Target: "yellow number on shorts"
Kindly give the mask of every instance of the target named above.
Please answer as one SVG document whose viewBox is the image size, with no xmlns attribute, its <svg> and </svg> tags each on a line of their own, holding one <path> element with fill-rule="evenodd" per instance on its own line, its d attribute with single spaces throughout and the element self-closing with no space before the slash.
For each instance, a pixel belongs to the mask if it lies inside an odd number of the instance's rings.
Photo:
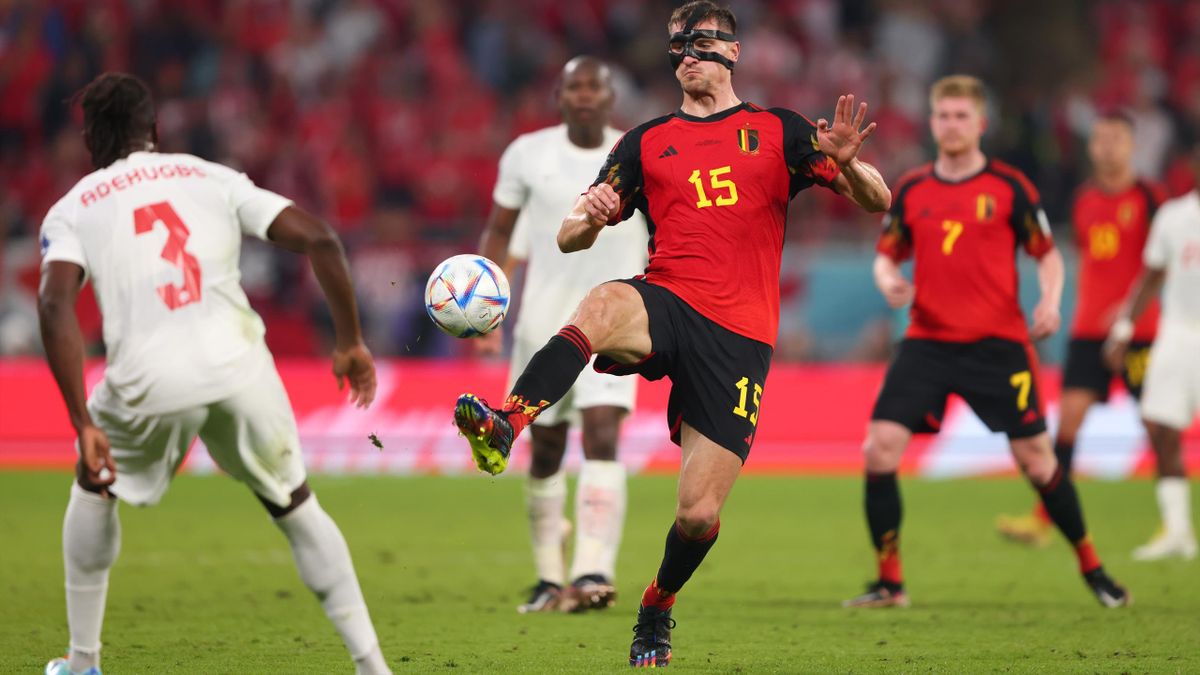
<svg viewBox="0 0 1200 675">
<path fill-rule="evenodd" d="M 1137 387 L 1141 386 L 1144 379 L 1150 352 L 1150 348 L 1143 348 L 1139 349 L 1130 349 L 1127 353 L 1125 359 L 1125 367 L 1128 380 L 1131 386 Z"/>
<path fill-rule="evenodd" d="M 1017 400 L 1017 404 L 1019 411 L 1027 410 L 1032 382 L 1031 372 L 1028 369 L 1014 374 L 1010 377 L 1010 385 L 1018 389 Z"/>
<path fill-rule="evenodd" d="M 942 250 L 945 255 L 950 255 L 957 239 L 961 234 L 964 226 L 962 222 L 951 220 L 944 220 L 942 226 L 946 234 L 942 244 Z"/>
<path fill-rule="evenodd" d="M 739 390 L 739 405 L 732 410 L 734 414 L 744 418 L 748 418 L 751 423 L 756 426 L 761 397 L 763 391 L 763 387 L 755 382 L 753 386 L 752 404 L 754 405 L 754 411 L 747 411 L 746 406 L 747 400 L 751 383 L 747 377 L 743 377 L 735 383 L 735 387 Z"/>
<path fill-rule="evenodd" d="M 729 192 L 725 195 L 718 195 L 715 202 L 716 206 L 729 206 L 737 203 L 738 199 L 736 186 L 732 180 L 718 178 L 731 172 L 731 165 L 709 170 L 711 188 L 715 190 L 725 189 Z M 694 169 L 687 181 L 695 186 L 698 198 L 696 205 L 698 209 L 713 206 L 714 202 L 706 194 L 701 179 L 701 169 Z"/>
</svg>

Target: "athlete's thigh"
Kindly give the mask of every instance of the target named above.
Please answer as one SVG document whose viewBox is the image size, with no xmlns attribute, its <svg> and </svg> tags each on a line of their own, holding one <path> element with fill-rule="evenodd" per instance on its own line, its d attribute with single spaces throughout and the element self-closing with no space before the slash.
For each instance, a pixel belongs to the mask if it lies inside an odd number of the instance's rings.
<svg viewBox="0 0 1200 675">
<path fill-rule="evenodd" d="M 272 363 L 245 389 L 226 399 L 210 405 L 208 418 L 199 433 L 215 463 L 228 474 L 247 485 L 259 496 L 280 506 L 287 506 L 290 502 L 290 495 L 306 478 L 296 422 L 288 397 L 277 372 Z"/>
<path fill-rule="evenodd" d="M 765 395 L 765 387 L 773 352 L 771 346 L 728 330 L 687 306 L 679 314 L 679 346 L 672 375 L 672 390 L 668 408 L 675 418 L 669 421 L 673 430 L 685 424 L 738 457 L 745 462 L 751 450 Z M 683 445 L 681 434 L 678 442 Z"/>
<path fill-rule="evenodd" d="M 709 438 L 685 422 L 681 429 L 681 463 L 678 493 L 679 509 L 685 510 L 701 504 L 706 504 L 718 511 L 724 504 L 740 472 L 742 460 L 738 455 Z"/>
<path fill-rule="evenodd" d="M 948 365 L 960 348 L 956 345 L 950 345 L 928 340 L 905 339 L 900 343 L 887 371 L 872 411 L 871 420 L 895 422 L 913 433 L 932 432 L 940 429 L 949 390 L 947 371 Z"/>
<path fill-rule="evenodd" d="M 1194 411 L 1194 398 L 1200 395 L 1200 354 L 1191 353 L 1193 346 L 1172 334 L 1160 334 L 1151 351 L 1140 404 L 1143 419 L 1177 429 L 1185 429 L 1190 425 Z"/>
<path fill-rule="evenodd" d="M 1107 402 L 1113 374 L 1104 362 L 1102 340 L 1076 338 L 1069 341 L 1066 360 L 1063 368 L 1062 383 L 1062 390 L 1085 390 L 1092 393 L 1096 401 Z"/>
<path fill-rule="evenodd" d="M 1012 439 L 1032 437 L 1045 432 L 1046 428 L 1037 378 L 1037 362 L 1031 345 L 1001 339 L 989 338 L 971 344 L 955 364 L 953 390 L 961 396 L 991 431 L 1005 433 Z"/>
<path fill-rule="evenodd" d="M 162 414 L 142 413 L 119 402 L 101 385 L 89 401 L 88 407 L 94 421 L 108 436 L 116 470 L 116 478 L 111 491 L 124 501 L 136 505 L 152 505 L 157 503 L 165 493 L 174 475 L 184 460 L 206 416 L 205 408 L 200 407 Z"/>
<path fill-rule="evenodd" d="M 612 281 L 600 285 L 592 289 L 580 304 L 570 321 L 588 337 L 595 352 L 609 357 L 620 363 L 636 363 L 650 354 L 653 349 L 650 328 L 650 319 L 642 294 L 626 281 Z"/>
</svg>

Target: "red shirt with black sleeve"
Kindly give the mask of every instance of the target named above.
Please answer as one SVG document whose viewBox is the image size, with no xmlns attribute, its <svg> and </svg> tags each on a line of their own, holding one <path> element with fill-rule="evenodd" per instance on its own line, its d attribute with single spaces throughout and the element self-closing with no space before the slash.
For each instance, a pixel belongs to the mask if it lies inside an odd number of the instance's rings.
<svg viewBox="0 0 1200 675">
<path fill-rule="evenodd" d="M 1030 255 L 1039 259 L 1055 247 L 1036 189 L 1018 169 L 990 158 L 981 172 L 955 183 L 938 178 L 930 163 L 908 173 L 899 182 L 890 212 L 884 217 L 884 228 L 876 250 L 898 262 L 913 256 L 915 294 L 906 337 L 953 342 L 972 342 L 991 337 L 1027 343 L 1028 331 L 1018 296 L 1018 277 L 1015 257 L 1018 244 Z"/>
<path fill-rule="evenodd" d="M 679 111 L 650 121 L 627 132 L 615 145 L 594 184 L 609 183 L 620 197 L 620 212 L 609 224 L 625 219 L 637 209 L 645 213 L 650 235 L 645 281 L 668 289 L 704 316 L 735 333 L 773 346 L 777 335 L 780 303 L 779 278 L 788 200 L 816 183 L 830 188 L 839 171 L 837 165 L 817 148 L 816 127 L 803 115 L 781 108 L 764 109 L 744 103 L 702 119 Z"/>
<path fill-rule="evenodd" d="M 1160 189 L 1144 181 L 1139 181 L 1122 191 L 1110 194 L 1093 184 L 1085 184 L 1076 194 L 1072 214 L 1073 229 L 1080 256 L 1078 297 L 1071 332 L 1072 338 L 1089 339 L 1105 339 L 1120 307 L 1143 267 L 1142 254 L 1154 213 L 1166 197 Z M 1152 341 L 1155 335 L 1160 309 L 1157 297 L 1136 323 L 1133 339 L 1140 341 Z"/>
</svg>

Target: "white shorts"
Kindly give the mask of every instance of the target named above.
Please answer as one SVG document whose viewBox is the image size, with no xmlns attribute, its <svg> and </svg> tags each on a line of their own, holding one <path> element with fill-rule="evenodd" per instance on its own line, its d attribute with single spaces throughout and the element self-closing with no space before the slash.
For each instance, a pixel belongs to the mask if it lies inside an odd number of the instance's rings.
<svg viewBox="0 0 1200 675">
<path fill-rule="evenodd" d="M 564 422 L 577 425 L 581 422 L 580 410 L 601 406 L 613 406 L 632 411 L 636 400 L 637 376 L 616 376 L 598 373 L 592 368 L 590 361 L 567 394 L 554 405 L 543 411 L 533 423 L 536 426 L 554 426 Z M 516 379 L 537 351 L 544 346 L 544 342 L 537 343 L 517 337 L 514 342 L 507 390 L 511 391 Z"/>
<path fill-rule="evenodd" d="M 211 457 L 222 470 L 251 488 L 256 494 L 282 507 L 289 506 L 291 493 L 306 480 L 295 418 L 285 390 L 273 364 L 268 364 L 242 390 L 221 401 L 165 414 L 142 414 L 117 399 L 103 382 L 97 386 L 89 400 L 88 407 L 94 421 L 108 436 L 117 470 L 112 492 L 125 502 L 140 506 L 157 504 L 197 436 L 203 440 Z"/>
<path fill-rule="evenodd" d="M 1141 412 L 1145 419 L 1176 429 L 1184 430 L 1190 426 L 1194 415 L 1200 408 L 1200 331 L 1164 326 L 1152 346 L 1142 392 Z"/>
</svg>

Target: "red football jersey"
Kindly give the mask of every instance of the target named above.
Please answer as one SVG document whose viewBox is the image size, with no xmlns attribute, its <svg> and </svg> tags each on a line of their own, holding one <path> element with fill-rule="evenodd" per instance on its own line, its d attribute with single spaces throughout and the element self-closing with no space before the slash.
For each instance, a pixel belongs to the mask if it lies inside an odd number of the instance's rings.
<svg viewBox="0 0 1200 675">
<path fill-rule="evenodd" d="M 913 255 L 915 295 L 907 337 L 970 343 L 990 336 L 1027 343 L 1028 331 L 1018 297 L 1018 279 L 1015 256 L 1019 244 L 1034 258 L 1040 258 L 1055 247 L 1036 189 L 1020 171 L 997 160 L 989 159 L 982 172 L 954 183 L 939 178 L 930 163 L 906 174 L 899 183 L 876 250 L 899 262 Z"/>
<path fill-rule="evenodd" d="M 1109 193 L 1092 184 L 1084 185 L 1076 195 L 1072 216 L 1075 237 L 1080 253 L 1078 298 L 1071 333 L 1073 338 L 1104 339 L 1124 299 L 1143 268 L 1142 255 L 1154 213 L 1165 198 L 1159 188 L 1140 181 L 1119 193 Z M 1157 298 L 1141 317 L 1135 327 L 1134 339 L 1148 341 L 1154 338 L 1159 316 L 1159 304 Z"/>
<path fill-rule="evenodd" d="M 647 122 L 626 133 L 614 147 L 594 184 L 609 182 L 621 199 L 621 209 L 610 225 L 625 219 L 637 208 L 645 214 L 650 235 L 645 281 L 667 288 L 703 315 L 733 332 L 773 346 L 777 335 L 780 303 L 779 278 L 788 201 L 798 192 L 814 184 L 830 186 L 838 173 L 837 165 L 817 149 L 815 126 L 800 114 L 781 108 L 764 109 L 745 103 L 701 119 L 679 111 Z"/>
</svg>

